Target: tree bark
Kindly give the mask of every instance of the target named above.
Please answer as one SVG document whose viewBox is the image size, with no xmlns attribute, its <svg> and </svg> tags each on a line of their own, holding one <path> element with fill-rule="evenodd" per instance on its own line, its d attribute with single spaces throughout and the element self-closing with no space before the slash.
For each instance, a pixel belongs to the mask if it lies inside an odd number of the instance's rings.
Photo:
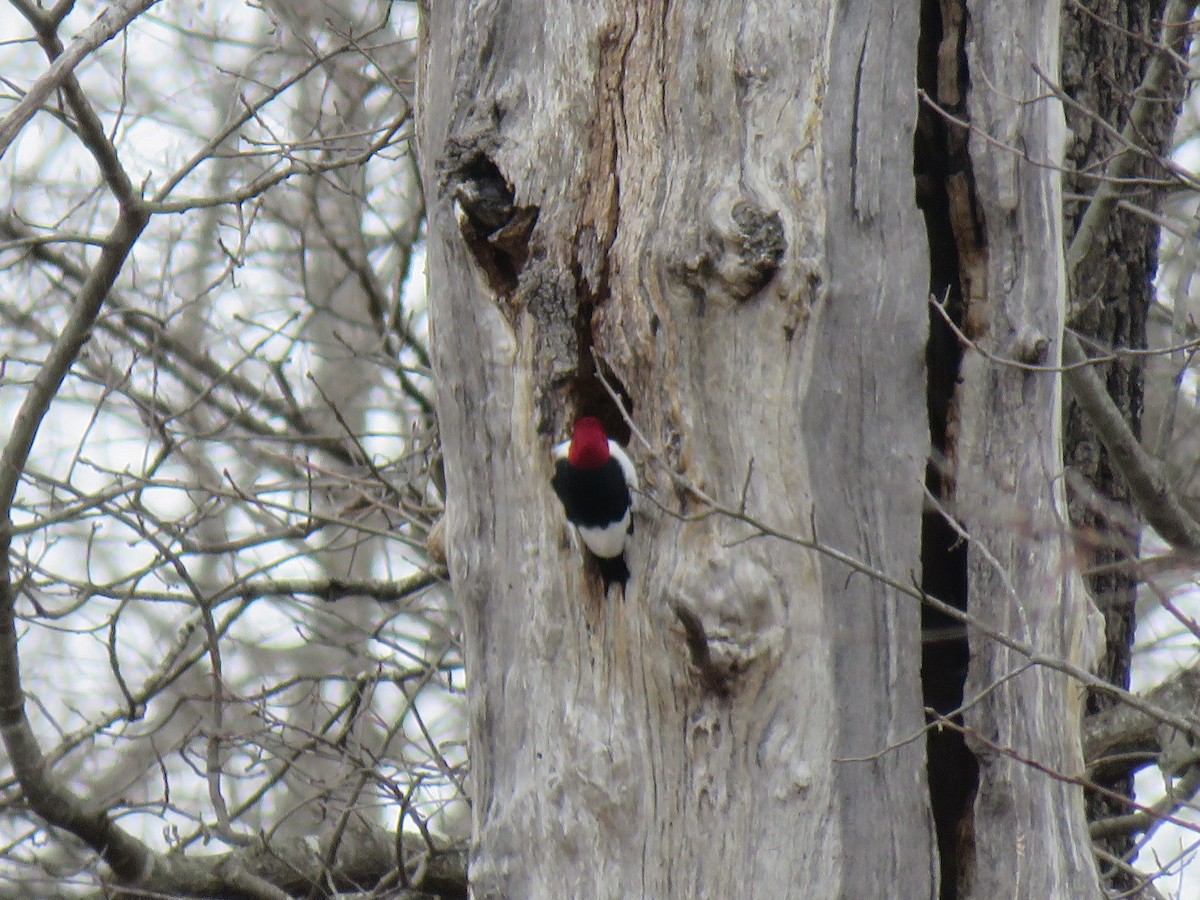
<svg viewBox="0 0 1200 900">
<path fill-rule="evenodd" d="M 1067 192 L 1089 198 L 1099 188 L 1093 175 L 1125 151 L 1117 135 L 1130 124 L 1133 97 L 1149 104 L 1149 112 L 1137 122 L 1137 141 L 1154 155 L 1134 161 L 1128 176 L 1146 178 L 1146 184 L 1128 187 L 1126 195 L 1143 208 L 1157 209 L 1164 191 L 1150 182 L 1167 174 L 1158 159 L 1167 153 L 1183 91 L 1181 66 L 1166 65 L 1162 84 L 1142 85 L 1159 42 L 1185 55 L 1183 28 L 1162 29 L 1168 3 L 1127 4 L 1111 0 L 1091 0 L 1064 10 L 1062 89 L 1078 104 L 1065 109 L 1073 139 L 1067 149 L 1067 163 L 1076 174 L 1066 179 Z M 1097 673 L 1118 686 L 1128 688 L 1139 575 L 1131 563 L 1139 554 L 1141 524 L 1125 481 L 1114 468 L 1110 455 L 1075 403 L 1069 403 L 1065 423 L 1065 447 L 1071 480 L 1071 520 L 1077 531 L 1077 548 L 1084 568 L 1095 570 L 1086 583 L 1105 619 L 1105 651 Z M 1070 326 L 1103 348 L 1146 348 L 1147 318 L 1154 296 L 1153 280 L 1158 269 L 1159 227 L 1148 218 L 1120 208 L 1112 211 L 1080 270 L 1067 273 L 1076 298 L 1087 302 L 1082 315 Z M 1121 410 L 1134 434 L 1141 437 L 1147 362 L 1143 356 L 1128 356 L 1098 367 L 1113 402 Z M 1149 419 L 1148 449 L 1166 462 L 1188 444 L 1156 445 L 1163 417 L 1161 406 Z M 1129 807 L 1101 794 L 1088 796 L 1089 819 L 1125 814 Z M 1108 790 L 1131 796 L 1133 767 L 1112 770 L 1098 783 Z M 1070 242 L 1089 204 L 1084 200 L 1065 202 L 1066 236 Z M 1153 358 L 1148 365 L 1173 370 L 1159 377 L 1173 394 L 1181 356 Z M 1131 834 L 1107 841 L 1106 850 L 1121 857 L 1134 846 Z M 1089 713 L 1102 714 L 1114 702 L 1095 691 L 1088 698 Z M 1166 347 L 1178 341 L 1169 332 L 1151 343 Z M 1134 887 L 1132 880 L 1115 883 L 1120 890 Z"/>
<path fill-rule="evenodd" d="M 965 353 L 960 374 L 957 508 L 971 540 L 968 559 L 969 609 L 989 627 L 1031 643 L 1040 653 L 1089 666 L 1096 656 L 1097 619 L 1075 573 L 1062 480 L 1061 379 L 1052 369 L 1034 370 L 1028 365 L 1059 365 L 1066 296 L 1061 217 L 1061 165 L 1065 128 L 1061 104 L 1051 96 L 1040 73 L 1058 73 L 1060 9 L 1055 5 L 1019 0 L 1008 3 L 967 3 L 966 65 L 969 74 L 970 160 L 973 185 L 976 270 L 965 279 L 965 323 L 976 348 Z M 970 666 L 966 686 L 968 740 L 979 766 L 977 795 L 973 806 L 974 855 L 960 879 L 959 896 L 985 898 L 1001 896 L 1078 897 L 1101 896 L 1079 787 L 1065 780 L 1083 775 L 1079 730 L 1083 694 L 1063 676 L 1042 668 L 1028 668 L 1018 655 L 972 631 Z"/>
<path fill-rule="evenodd" d="M 925 380 L 930 254 L 914 199 L 912 137 L 917 111 L 913 96 L 918 35 L 918 11 L 912 4 L 841 4 L 834 24 L 822 130 L 825 159 L 827 295 L 812 328 L 813 375 L 806 386 L 802 422 L 811 461 L 815 526 L 821 540 L 907 582 L 919 574 L 924 471 L 930 446 Z M 926 781 L 924 740 L 908 741 L 921 725 L 920 608 L 914 601 L 826 559 L 822 563 L 822 598 L 830 624 L 827 636 L 834 649 L 839 759 L 871 759 L 835 764 L 835 802 L 849 853 L 825 895 L 848 897 L 937 897 L 938 863 Z"/>
<path fill-rule="evenodd" d="M 462 615 L 469 687 L 475 842 L 470 873 L 475 897 L 937 897 L 939 875 L 921 750 L 920 612 L 914 598 L 788 540 L 763 535 L 762 525 L 836 549 L 903 584 L 919 577 L 923 477 L 930 443 L 924 374 L 930 261 L 912 186 L 918 10 L 914 4 L 530 3 L 431 3 L 422 22 L 419 135 L 426 189 L 434 360 L 447 480 L 447 552 Z M 1085 598 L 1072 589 L 1064 531 L 1044 529 L 1062 507 L 1058 378 L 996 366 L 977 356 L 963 370 L 958 506 L 972 532 L 971 611 L 1057 655 L 1080 659 Z M 1044 340 L 1052 362 L 1063 311 L 1059 177 L 977 137 L 972 139 L 987 252 L 973 288 L 987 346 L 1007 355 Z M 1079 792 L 978 744 L 984 771 L 975 814 L 975 896 L 1030 896 L 1084 896 L 1095 883 Z M 578 414 L 597 414 L 622 438 L 630 432 L 606 387 L 628 402 L 645 493 L 637 512 L 627 592 L 602 597 L 549 487 L 551 447 Z M 1057 9 L 1013 2 L 971 8 L 977 29 L 971 62 L 1011 94 L 972 95 L 982 129 L 1023 144 L 1037 161 L 1059 157 L 1062 112 L 1054 101 L 1023 106 L 1010 99 L 1043 94 L 1028 59 L 1057 66 Z M 1020 662 L 981 637 L 972 641 L 971 690 L 991 692 L 969 715 L 973 731 L 1066 773 L 1079 773 L 1078 697 L 1058 674 L 1036 670 L 996 686 Z M 714 514 L 697 489 L 739 515 Z"/>
</svg>

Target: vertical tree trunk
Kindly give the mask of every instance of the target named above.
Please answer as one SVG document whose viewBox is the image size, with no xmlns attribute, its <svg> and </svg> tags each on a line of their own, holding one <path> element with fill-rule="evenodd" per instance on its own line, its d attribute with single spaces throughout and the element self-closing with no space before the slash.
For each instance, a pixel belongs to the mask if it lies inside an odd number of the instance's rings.
<svg viewBox="0 0 1200 900">
<path fill-rule="evenodd" d="M 938 879 L 921 740 L 920 613 L 912 597 L 789 541 L 763 535 L 756 523 L 822 542 L 905 585 L 919 573 L 922 485 L 929 444 L 924 376 L 929 256 L 912 190 L 918 7 L 907 3 L 430 3 L 422 23 L 420 148 L 425 172 L 434 350 L 447 478 L 447 544 L 468 662 L 475 838 L 471 875 L 475 897 L 934 897 Z M 980 359 L 969 365 L 961 399 L 963 509 L 987 510 L 967 522 L 1004 577 L 981 554 L 971 559 L 972 610 L 1027 639 L 1032 620 L 1041 649 L 1064 654 L 1080 632 L 1059 529 L 1028 549 L 1016 513 L 1042 526 L 1061 505 L 1058 380 L 990 366 Z M 980 142 L 976 146 L 989 256 L 977 289 L 997 353 L 1043 335 L 1054 357 L 1062 307 L 1058 177 Z M 602 597 L 549 488 L 549 450 L 577 414 L 597 414 L 622 437 L 629 433 L 600 376 L 627 400 L 638 434 L 630 444 L 647 492 L 636 519 L 628 591 Z M 1016 872 L 1028 896 L 1065 896 L 1073 878 L 1094 885 L 1078 794 L 977 747 L 985 765 L 979 805 L 979 886 Z M 1058 676 L 1036 670 L 998 688 L 971 715 L 980 732 L 1069 772 L 1079 759 L 1067 687 Z M 982 67 L 1018 96 L 1041 94 L 1028 58 L 1055 66 L 1057 22 L 1030 6 L 1010 2 L 980 11 Z M 1061 112 L 1050 102 L 1026 107 L 994 97 L 978 105 L 981 122 L 1051 160 L 1061 143 Z M 1014 664 L 991 643 L 976 640 L 972 682 L 978 692 Z M 715 514 L 672 471 L 739 515 Z M 1019 21 L 1022 52 L 995 25 Z"/>
<path fill-rule="evenodd" d="M 822 122 L 827 230 L 823 255 L 828 291 L 811 327 L 812 376 L 805 390 L 801 425 L 810 459 L 817 536 L 824 542 L 908 583 L 919 574 L 924 472 L 930 445 L 925 383 L 929 254 L 914 196 L 912 135 L 917 113 L 914 90 L 918 35 L 918 6 L 907 2 L 840 3 L 831 36 L 830 68 Z M 925 741 L 910 739 L 921 725 L 920 610 L 917 602 L 826 558 L 822 560 L 822 592 L 834 654 L 838 729 L 835 798 L 849 853 L 825 897 L 936 897 L 938 867 L 925 773 Z M 807 533 L 807 522 L 791 526 Z"/>
<path fill-rule="evenodd" d="M 1137 127 L 1138 140 L 1156 156 L 1167 154 L 1182 92 L 1182 66 L 1165 66 L 1163 84 L 1141 88 L 1159 40 L 1185 57 L 1185 28 L 1162 29 L 1168 3 L 1128 4 L 1112 0 L 1091 0 L 1084 6 L 1067 6 L 1063 19 L 1063 89 L 1079 104 L 1065 110 L 1073 141 L 1067 147 L 1067 164 L 1079 174 L 1067 179 L 1066 191 L 1087 197 L 1098 188 L 1093 174 L 1125 149 L 1107 124 L 1119 130 L 1128 126 L 1134 97 L 1149 104 Z M 1129 562 L 1138 556 L 1141 524 L 1130 503 L 1128 487 L 1113 467 L 1108 453 L 1075 404 L 1068 404 L 1065 425 L 1065 450 L 1073 483 L 1071 519 L 1081 536 L 1078 545 L 1083 567 L 1098 570 L 1086 582 L 1105 619 L 1105 653 L 1097 672 L 1116 685 L 1128 688 L 1139 576 Z M 1077 297 L 1092 300 L 1072 328 L 1107 348 L 1144 348 L 1147 344 L 1147 317 L 1154 295 L 1153 281 L 1158 267 L 1158 226 L 1146 217 L 1117 207 L 1080 270 L 1069 274 Z M 1110 395 L 1136 434 L 1141 435 L 1147 361 L 1139 355 L 1112 360 L 1101 368 Z M 1130 176 L 1147 178 L 1146 186 L 1131 190 L 1136 203 L 1151 210 L 1157 208 L 1163 192 L 1148 185 L 1163 174 L 1158 158 L 1146 157 L 1132 164 Z M 1128 795 L 1132 790 L 1132 764 L 1119 760 L 1090 773 L 1102 787 Z M 1183 450 L 1190 466 L 1195 454 L 1181 441 L 1173 448 L 1160 444 L 1163 409 L 1148 414 L 1147 447 L 1169 463 L 1172 452 Z M 1090 819 L 1127 812 L 1126 806 L 1096 792 L 1088 796 Z M 1072 239 L 1088 204 L 1069 200 L 1065 204 L 1067 242 Z M 1174 392 L 1174 377 L 1181 365 L 1179 357 L 1159 356 L 1148 363 L 1168 370 L 1159 376 Z M 1121 857 L 1133 846 L 1132 834 L 1107 840 L 1107 850 Z M 1092 692 L 1087 705 L 1093 714 L 1113 704 L 1111 699 Z M 1157 347 L 1178 342 L 1168 331 L 1150 342 Z M 1133 888 L 1133 879 L 1114 882 L 1119 889 Z M 1166 296 L 1181 296 L 1168 288 Z"/>
<path fill-rule="evenodd" d="M 1062 479 L 1061 378 L 1051 369 L 1038 371 L 1020 365 L 1059 364 L 1065 303 L 1060 172 L 1065 129 L 1061 104 L 1053 98 L 1043 77 L 1058 78 L 1060 9 L 1031 0 L 967 4 L 966 55 L 974 234 L 958 235 L 970 267 L 964 269 L 965 327 L 982 352 L 969 350 L 963 358 L 958 395 L 959 430 L 956 509 L 970 537 L 967 574 L 970 611 L 987 626 L 1032 646 L 1037 653 L 1086 665 L 1093 661 L 1096 638 L 1090 604 L 1075 575 Z M 1099 897 L 1080 788 L 1047 773 L 1077 778 L 1083 771 L 1078 728 L 1082 712 L 1080 687 L 972 630 L 970 670 L 965 688 L 968 745 L 978 761 L 978 791 L 973 810 L 974 847 L 967 847 L 958 896 Z"/>
</svg>

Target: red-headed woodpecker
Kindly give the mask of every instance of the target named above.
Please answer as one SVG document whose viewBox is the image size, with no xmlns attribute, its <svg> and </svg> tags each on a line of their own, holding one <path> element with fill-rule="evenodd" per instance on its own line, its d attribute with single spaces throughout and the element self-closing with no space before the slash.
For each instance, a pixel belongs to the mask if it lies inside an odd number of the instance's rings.
<svg viewBox="0 0 1200 900">
<path fill-rule="evenodd" d="M 576 527 L 584 544 L 596 558 L 606 589 L 612 582 L 626 583 L 629 577 L 624 551 L 628 535 L 634 530 L 631 515 L 632 499 L 631 490 L 638 487 L 637 475 L 631 461 L 620 445 L 608 438 L 600 421 L 588 415 L 575 421 L 571 439 L 555 447 L 555 471 L 552 484 L 565 509 L 568 520 Z"/>
</svg>

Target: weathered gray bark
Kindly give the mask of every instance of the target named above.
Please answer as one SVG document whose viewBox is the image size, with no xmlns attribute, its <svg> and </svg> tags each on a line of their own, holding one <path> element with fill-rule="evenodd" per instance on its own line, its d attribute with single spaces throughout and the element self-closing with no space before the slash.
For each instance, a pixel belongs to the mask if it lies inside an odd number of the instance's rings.
<svg viewBox="0 0 1200 900">
<path fill-rule="evenodd" d="M 928 260 L 911 182 L 917 6 L 905 3 L 432 3 L 423 22 L 420 147 L 425 170 L 434 348 L 448 493 L 446 548 L 462 613 L 468 673 L 475 839 L 471 873 L 475 897 L 936 897 L 938 877 L 924 769 L 921 729 L 919 614 L 914 600 L 726 515 L 683 520 L 705 508 L 672 481 L 668 466 L 724 503 L 756 519 L 834 547 L 905 582 L 917 576 L 928 429 L 923 368 L 927 323 Z M 1080 634 L 1059 530 L 1033 542 L 1006 512 L 1019 505 L 1041 524 L 1061 505 L 1058 381 L 974 362 L 963 395 L 963 500 L 989 512 L 968 523 L 1006 577 L 975 556 L 971 610 L 1058 654 Z M 648 493 L 637 520 L 627 595 L 604 600 L 567 533 L 549 484 L 549 448 L 579 411 L 616 416 L 591 371 L 594 350 L 631 400 L 633 422 L 651 445 L 630 444 Z M 997 349 L 1043 334 L 1055 353 L 1062 306 L 1058 177 L 982 142 L 977 146 L 991 252 L 984 286 Z M 1074 897 L 1093 883 L 1079 795 L 1013 763 L 986 755 L 976 826 L 980 849 L 976 885 L 1021 884 L 1020 896 Z M 1078 771 L 1077 712 L 1060 677 L 1035 671 L 993 692 L 971 721 L 988 736 L 1068 772 Z M 981 8 L 973 59 L 1019 96 L 1040 95 L 1027 53 L 1053 68 L 1058 23 L 1029 3 Z M 980 121 L 1047 160 L 1061 152 L 1060 112 L 1049 102 L 1023 108 L 996 95 L 978 100 Z M 980 689 L 1012 667 L 1007 655 L 978 639 L 972 684 Z"/>
<path fill-rule="evenodd" d="M 923 471 L 929 449 L 924 367 L 927 332 L 928 247 L 912 191 L 914 92 L 918 23 L 918 4 L 877 2 L 842 5 L 833 30 L 824 118 L 827 297 L 812 327 L 814 362 L 801 417 L 811 459 L 816 528 L 820 539 L 908 582 L 919 578 Z M 834 793 L 848 853 L 836 881 L 818 892 L 829 897 L 936 897 L 938 866 L 925 778 L 925 741 L 906 741 L 921 723 L 920 610 L 914 601 L 826 560 L 822 588 L 830 625 L 826 638 L 834 647 L 839 758 L 862 758 L 892 748 L 868 762 L 837 763 Z"/>
<path fill-rule="evenodd" d="M 1000 358 L 1058 365 L 1065 296 L 1059 165 L 1066 136 L 1062 110 L 1033 66 L 1054 78 L 1058 70 L 1060 9 L 1034 0 L 968 3 L 967 62 L 973 84 L 967 103 L 973 127 L 970 150 L 985 269 L 967 282 L 967 321 L 979 346 Z M 1062 480 L 1061 383 L 1058 374 L 996 363 L 968 350 L 961 369 L 958 507 L 971 536 L 969 559 L 970 611 L 987 625 L 1033 645 L 1040 653 L 1090 666 L 1098 650 L 1098 622 L 1074 571 Z M 1079 732 L 1083 695 L 1065 676 L 1036 667 L 1009 679 L 1026 662 L 1020 656 L 972 632 L 972 656 L 965 694 L 983 699 L 967 711 L 968 743 L 979 763 L 979 787 L 974 809 L 975 856 L 961 896 L 1100 897 L 1080 789 L 1028 764 L 1027 760 L 1070 778 L 1083 774 Z"/>
</svg>

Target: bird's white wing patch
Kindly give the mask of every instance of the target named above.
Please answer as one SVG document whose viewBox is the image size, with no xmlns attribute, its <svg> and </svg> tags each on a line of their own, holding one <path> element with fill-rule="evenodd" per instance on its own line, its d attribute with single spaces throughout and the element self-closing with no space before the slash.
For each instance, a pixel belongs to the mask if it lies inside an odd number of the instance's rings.
<svg viewBox="0 0 1200 900">
<path fill-rule="evenodd" d="M 608 444 L 610 455 L 616 459 L 624 475 L 627 485 L 633 490 L 639 487 L 638 477 L 632 461 L 621 446 L 610 438 Z"/>
<path fill-rule="evenodd" d="M 571 442 L 569 439 L 554 446 L 553 451 L 553 459 L 557 461 L 568 457 Z"/>
</svg>

